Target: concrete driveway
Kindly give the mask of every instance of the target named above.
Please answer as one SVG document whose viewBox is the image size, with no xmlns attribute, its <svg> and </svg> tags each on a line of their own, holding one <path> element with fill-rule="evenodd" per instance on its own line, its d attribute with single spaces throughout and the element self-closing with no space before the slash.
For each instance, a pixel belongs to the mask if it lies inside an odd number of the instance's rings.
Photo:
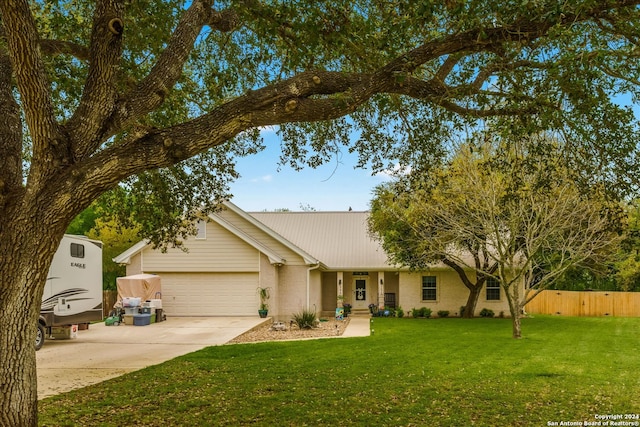
<svg viewBox="0 0 640 427">
<path fill-rule="evenodd" d="M 43 348 L 37 354 L 38 398 L 42 398 L 83 387 L 172 359 L 178 356 L 193 352 L 208 346 L 220 345 L 266 321 L 256 317 L 205 317 L 173 318 L 169 317 L 166 321 L 145 326 L 120 325 L 106 327 L 104 323 L 92 324 L 88 330 L 79 331 L 77 339 L 57 340 L 47 340 Z"/>
</svg>

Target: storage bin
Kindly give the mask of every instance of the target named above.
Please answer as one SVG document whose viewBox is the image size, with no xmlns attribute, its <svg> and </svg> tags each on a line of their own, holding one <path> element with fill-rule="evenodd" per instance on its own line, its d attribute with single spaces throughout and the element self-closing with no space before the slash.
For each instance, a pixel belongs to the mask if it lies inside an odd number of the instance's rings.
<svg viewBox="0 0 640 427">
<path fill-rule="evenodd" d="M 125 314 L 124 317 L 124 324 L 127 325 L 133 325 L 133 314 Z"/>
<path fill-rule="evenodd" d="M 152 310 L 152 308 L 151 307 L 147 307 L 143 306 L 140 312 L 143 314 L 151 314 Z"/>
<path fill-rule="evenodd" d="M 73 339 L 77 338 L 78 325 L 69 325 L 71 326 L 53 327 L 51 329 L 51 336 L 55 339 Z"/>
<path fill-rule="evenodd" d="M 145 326 L 150 324 L 151 316 L 150 314 L 138 314 L 133 316 L 133 322 L 134 326 Z"/>
<path fill-rule="evenodd" d="M 141 303 L 141 298 L 137 297 L 124 297 L 122 301 L 123 307 L 136 307 L 140 305 Z"/>
</svg>

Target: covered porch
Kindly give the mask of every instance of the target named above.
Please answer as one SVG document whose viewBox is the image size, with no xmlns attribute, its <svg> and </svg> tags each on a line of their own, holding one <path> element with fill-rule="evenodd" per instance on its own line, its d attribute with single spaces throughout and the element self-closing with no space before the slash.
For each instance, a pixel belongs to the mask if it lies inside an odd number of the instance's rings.
<svg viewBox="0 0 640 427">
<path fill-rule="evenodd" d="M 322 272 L 322 316 L 331 316 L 335 313 L 335 309 L 349 303 L 354 314 L 364 314 L 369 312 L 369 306 L 372 304 L 381 309 L 388 307 L 396 308 L 399 297 L 399 273 L 395 271 L 375 271 L 360 270 L 356 271 L 328 271 Z"/>
</svg>

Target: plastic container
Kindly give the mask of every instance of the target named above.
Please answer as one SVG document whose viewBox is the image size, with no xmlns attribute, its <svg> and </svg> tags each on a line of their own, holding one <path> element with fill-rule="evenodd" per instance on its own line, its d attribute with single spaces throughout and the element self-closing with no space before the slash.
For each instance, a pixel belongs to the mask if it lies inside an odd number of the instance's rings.
<svg viewBox="0 0 640 427">
<path fill-rule="evenodd" d="M 133 322 L 134 326 L 145 326 L 150 324 L 151 319 L 151 315 L 149 314 L 138 314 L 133 316 Z"/>
<path fill-rule="evenodd" d="M 141 302 L 141 298 L 139 297 L 123 297 L 122 304 L 123 302 L 123 307 L 136 307 L 140 306 Z"/>
<path fill-rule="evenodd" d="M 78 325 L 68 325 L 70 326 L 52 327 L 51 330 L 51 336 L 56 339 L 73 339 L 77 338 Z"/>
</svg>

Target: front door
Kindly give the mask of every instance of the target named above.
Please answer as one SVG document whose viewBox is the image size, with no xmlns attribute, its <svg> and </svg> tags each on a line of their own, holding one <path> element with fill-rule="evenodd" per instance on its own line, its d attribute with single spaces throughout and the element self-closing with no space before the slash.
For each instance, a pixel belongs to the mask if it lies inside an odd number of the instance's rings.
<svg viewBox="0 0 640 427">
<path fill-rule="evenodd" d="M 362 309 L 368 307 L 367 300 L 367 279 L 355 279 L 354 284 L 354 293 L 355 291 L 354 300 L 354 308 Z"/>
</svg>

